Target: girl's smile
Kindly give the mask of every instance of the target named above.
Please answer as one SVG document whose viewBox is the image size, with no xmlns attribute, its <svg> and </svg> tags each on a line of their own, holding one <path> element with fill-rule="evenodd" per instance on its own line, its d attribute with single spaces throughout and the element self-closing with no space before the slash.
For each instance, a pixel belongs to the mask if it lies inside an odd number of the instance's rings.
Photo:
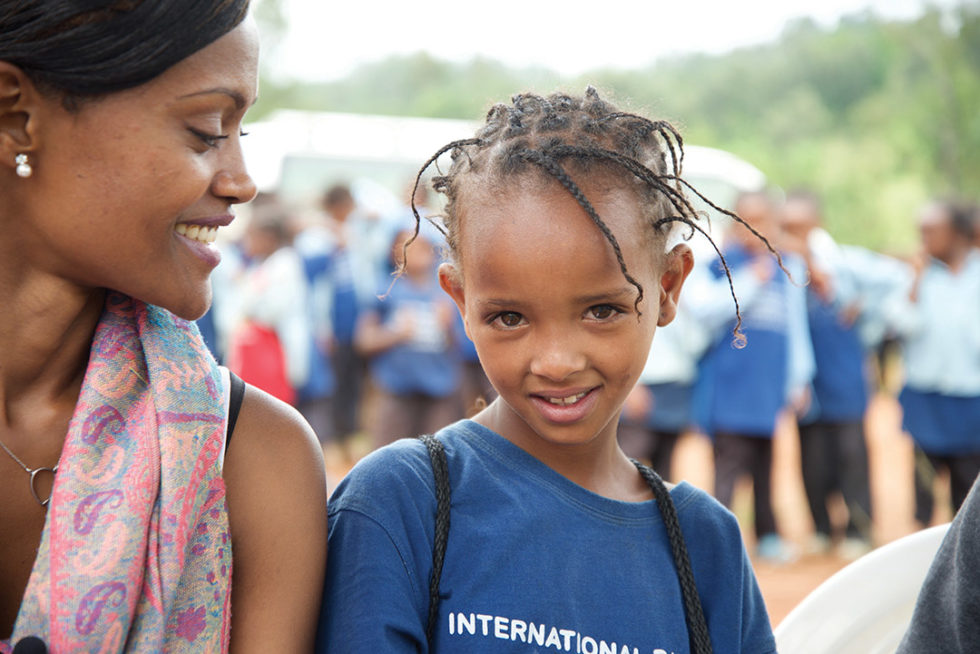
<svg viewBox="0 0 980 654">
<path fill-rule="evenodd" d="M 581 392 L 557 391 L 534 393 L 530 395 L 531 401 L 546 420 L 556 424 L 566 424 L 573 423 L 584 418 L 595 406 L 599 393 L 599 388 L 595 387 Z"/>
</svg>

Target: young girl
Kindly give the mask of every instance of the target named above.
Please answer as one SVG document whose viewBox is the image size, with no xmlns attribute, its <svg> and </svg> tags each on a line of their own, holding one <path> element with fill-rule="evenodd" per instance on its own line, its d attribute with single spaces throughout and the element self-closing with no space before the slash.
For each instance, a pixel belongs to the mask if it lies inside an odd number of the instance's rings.
<svg viewBox="0 0 980 654">
<path fill-rule="evenodd" d="M 440 283 L 457 304 L 498 398 L 472 419 L 451 424 L 429 441 L 401 440 L 365 458 L 339 486 L 331 502 L 328 573 L 319 636 L 320 652 L 510 652 L 553 651 L 587 653 L 775 652 L 767 615 L 733 516 L 704 492 L 682 482 L 668 491 L 655 473 L 631 462 L 617 446 L 616 427 L 622 405 L 643 369 L 656 327 L 672 321 L 680 289 L 694 261 L 686 244 L 669 247 L 669 227 L 679 221 L 693 226 L 695 215 L 679 188 L 680 139 L 669 125 L 616 111 L 590 88 L 584 97 L 518 95 L 511 106 L 496 105 L 475 138 L 449 144 L 439 152 L 453 151 L 453 167 L 433 185 L 447 196 L 444 220 L 451 260 L 440 268 Z"/>
</svg>

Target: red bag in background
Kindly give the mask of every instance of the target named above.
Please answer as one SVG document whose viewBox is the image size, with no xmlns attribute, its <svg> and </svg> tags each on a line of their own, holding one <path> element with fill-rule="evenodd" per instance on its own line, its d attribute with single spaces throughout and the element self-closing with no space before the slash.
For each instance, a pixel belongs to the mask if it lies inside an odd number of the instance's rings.
<svg viewBox="0 0 980 654">
<path fill-rule="evenodd" d="M 228 368 L 239 376 L 246 382 L 290 404 L 295 406 L 296 394 L 287 377 L 285 355 L 279 339 L 274 329 L 248 321 L 234 330 L 229 347 Z"/>
</svg>

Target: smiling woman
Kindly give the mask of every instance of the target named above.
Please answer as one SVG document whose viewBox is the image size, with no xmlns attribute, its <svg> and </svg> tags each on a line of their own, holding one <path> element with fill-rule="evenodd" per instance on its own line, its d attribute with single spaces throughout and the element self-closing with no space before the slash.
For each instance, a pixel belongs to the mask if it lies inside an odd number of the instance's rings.
<svg viewBox="0 0 980 654">
<path fill-rule="evenodd" d="M 48 0 L 0 0 L 0 261 L 0 444 L 0 653 L 29 637 L 39 637 L 54 651 L 298 651 L 311 646 L 325 556 L 325 486 L 320 451 L 308 425 L 290 408 L 233 378 L 208 355 L 192 323 L 210 304 L 209 274 L 221 259 L 212 245 L 216 231 L 234 220 L 233 206 L 251 199 L 256 189 L 241 160 L 241 121 L 256 95 L 258 40 L 245 0 L 121 0 L 83 3 Z"/>
</svg>

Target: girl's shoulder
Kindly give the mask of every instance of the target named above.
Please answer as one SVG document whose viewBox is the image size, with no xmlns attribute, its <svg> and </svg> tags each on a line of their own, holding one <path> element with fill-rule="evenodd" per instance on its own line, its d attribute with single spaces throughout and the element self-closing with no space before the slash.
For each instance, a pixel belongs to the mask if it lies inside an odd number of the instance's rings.
<svg viewBox="0 0 980 654">
<path fill-rule="evenodd" d="M 689 542 L 694 540 L 706 543 L 711 543 L 715 546 L 728 545 L 738 550 L 742 549 L 741 535 L 737 519 L 733 513 L 707 492 L 686 482 L 682 482 L 670 490 L 682 529 Z"/>
<path fill-rule="evenodd" d="M 403 438 L 372 452 L 358 462 L 337 486 L 330 499 L 329 505 L 331 515 L 344 510 L 355 510 L 369 514 L 378 507 L 388 509 L 412 504 L 418 506 L 435 504 L 435 483 L 432 465 L 426 445 L 418 438 Z M 451 459 L 468 456 L 471 450 L 463 445 L 467 430 L 467 421 L 460 421 L 441 430 L 437 437 Z"/>
</svg>

